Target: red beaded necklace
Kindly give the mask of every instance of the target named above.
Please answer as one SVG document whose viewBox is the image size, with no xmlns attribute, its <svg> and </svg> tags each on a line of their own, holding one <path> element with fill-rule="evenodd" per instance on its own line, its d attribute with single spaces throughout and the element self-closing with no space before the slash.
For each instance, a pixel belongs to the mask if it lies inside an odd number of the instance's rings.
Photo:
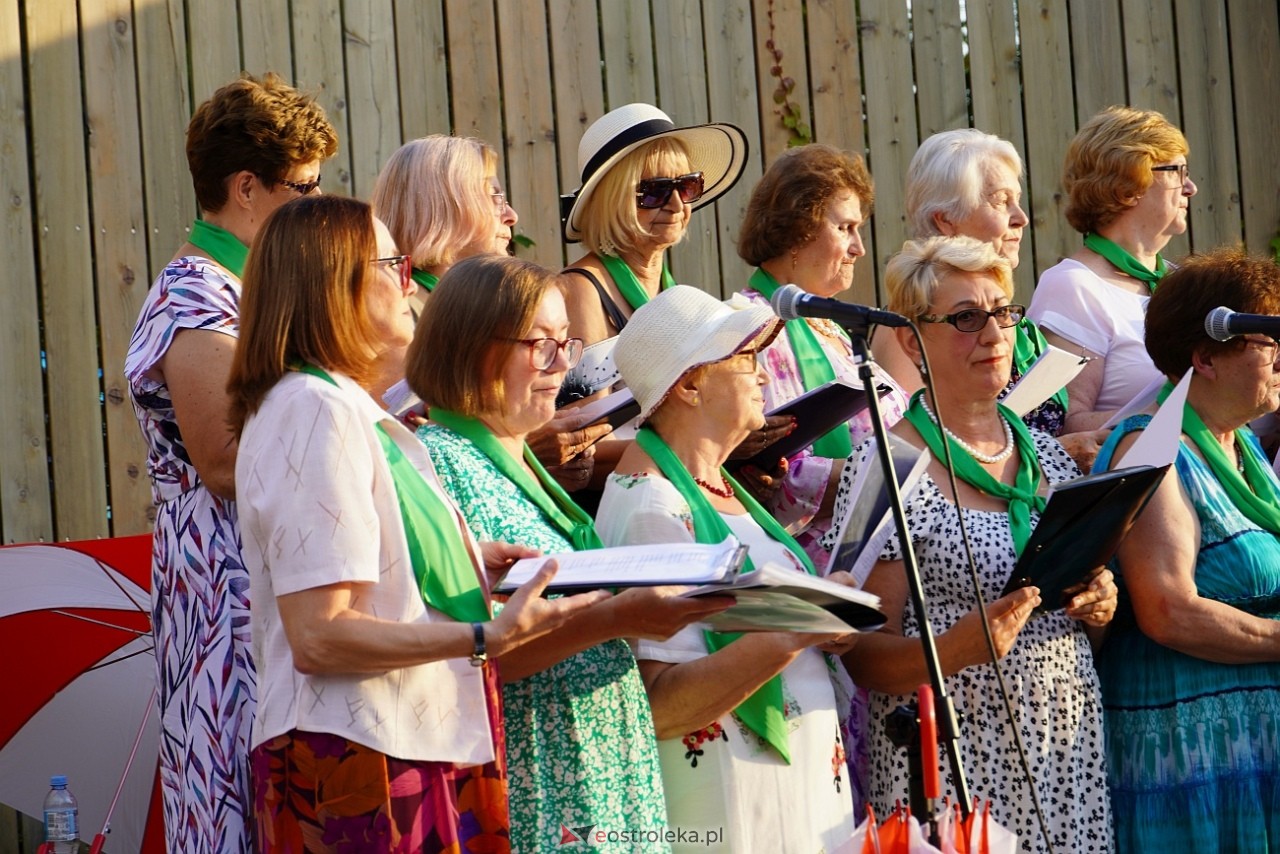
<svg viewBox="0 0 1280 854">
<path fill-rule="evenodd" d="M 732 486 L 726 478 L 721 474 L 723 488 L 718 488 L 697 477 L 693 478 L 696 483 L 711 493 L 722 498 L 733 498 L 735 493 Z"/>
</svg>

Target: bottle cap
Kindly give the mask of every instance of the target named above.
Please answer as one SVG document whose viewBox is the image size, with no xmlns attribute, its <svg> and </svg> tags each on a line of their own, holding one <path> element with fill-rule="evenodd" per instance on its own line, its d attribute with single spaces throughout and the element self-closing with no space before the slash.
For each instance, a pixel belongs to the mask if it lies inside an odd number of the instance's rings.
<svg viewBox="0 0 1280 854">
<path fill-rule="evenodd" d="M 55 775 L 51 777 L 51 787 L 66 787 L 67 783 L 67 777 L 64 775 Z"/>
</svg>

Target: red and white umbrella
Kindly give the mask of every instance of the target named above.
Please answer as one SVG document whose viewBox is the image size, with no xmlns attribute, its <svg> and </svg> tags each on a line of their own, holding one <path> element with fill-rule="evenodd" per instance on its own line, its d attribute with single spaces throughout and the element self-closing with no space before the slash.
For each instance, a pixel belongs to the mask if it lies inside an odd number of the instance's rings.
<svg viewBox="0 0 1280 854">
<path fill-rule="evenodd" d="M 156 672 L 149 613 L 151 535 L 82 542 L 0 547 L 0 704 L 0 801 L 38 818 L 53 774 L 65 774 L 79 804 L 81 835 L 86 841 L 111 819 L 104 850 L 109 852 L 164 851 L 157 764 L 159 727 L 154 709 Z"/>
</svg>

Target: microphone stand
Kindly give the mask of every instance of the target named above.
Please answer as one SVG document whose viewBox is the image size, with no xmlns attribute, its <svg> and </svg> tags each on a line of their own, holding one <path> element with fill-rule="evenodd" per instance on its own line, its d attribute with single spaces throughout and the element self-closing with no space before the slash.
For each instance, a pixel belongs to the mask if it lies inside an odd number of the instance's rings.
<svg viewBox="0 0 1280 854">
<path fill-rule="evenodd" d="M 839 324 L 849 333 L 858 367 L 858 375 L 863 383 L 892 515 L 902 550 L 902 558 L 917 623 L 920 628 L 920 639 L 934 699 L 938 730 L 938 742 L 943 745 L 948 756 L 953 782 L 963 817 L 967 819 L 972 810 L 972 802 L 960 755 L 958 719 L 942 675 L 934 634 L 928 619 L 924 592 L 888 442 L 887 431 L 878 399 L 867 338 L 871 324 L 861 321 L 839 320 Z M 909 788 L 912 813 L 926 817 L 936 837 L 936 809 L 932 799 L 926 798 L 919 764 L 910 761 Z M 917 737 L 911 739 L 919 756 L 919 741 Z M 921 757 L 923 761 L 936 762 L 936 757 Z"/>
</svg>

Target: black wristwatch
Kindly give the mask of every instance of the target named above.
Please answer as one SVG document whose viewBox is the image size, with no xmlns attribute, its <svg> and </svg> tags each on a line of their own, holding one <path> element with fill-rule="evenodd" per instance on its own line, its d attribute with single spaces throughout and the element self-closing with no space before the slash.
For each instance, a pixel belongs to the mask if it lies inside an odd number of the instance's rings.
<svg viewBox="0 0 1280 854">
<path fill-rule="evenodd" d="M 474 646 L 473 651 L 469 658 L 470 664 L 476 667 L 481 667 L 488 661 L 487 656 L 486 643 L 484 629 L 484 623 L 471 623 L 474 639 Z"/>
</svg>

